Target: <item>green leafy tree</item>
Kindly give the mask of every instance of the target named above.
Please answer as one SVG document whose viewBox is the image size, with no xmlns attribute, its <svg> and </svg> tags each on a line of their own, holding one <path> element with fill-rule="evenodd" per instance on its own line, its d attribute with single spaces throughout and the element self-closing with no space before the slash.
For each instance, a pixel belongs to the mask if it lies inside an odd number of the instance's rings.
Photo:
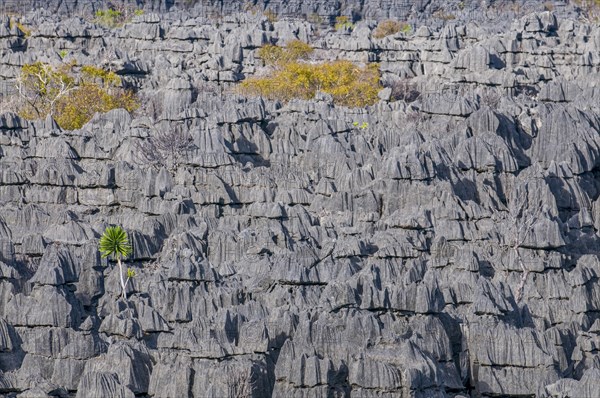
<svg viewBox="0 0 600 398">
<path fill-rule="evenodd" d="M 99 250 L 101 253 L 102 258 L 111 257 L 117 261 L 119 268 L 120 283 L 121 283 L 123 299 L 127 301 L 126 288 L 130 280 L 135 276 L 135 272 L 129 268 L 127 270 L 127 276 L 126 280 L 124 279 L 123 270 L 121 259 L 127 257 L 132 254 L 133 250 L 131 245 L 130 245 L 128 236 L 125 230 L 119 226 L 107 227 L 99 241 Z"/>
</svg>

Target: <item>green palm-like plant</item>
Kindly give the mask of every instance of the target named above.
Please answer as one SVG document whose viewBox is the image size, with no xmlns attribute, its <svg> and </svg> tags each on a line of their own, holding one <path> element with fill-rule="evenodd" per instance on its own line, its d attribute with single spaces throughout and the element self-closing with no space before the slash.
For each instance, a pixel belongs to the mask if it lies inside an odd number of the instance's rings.
<svg viewBox="0 0 600 398">
<path fill-rule="evenodd" d="M 136 274 L 130 269 L 127 270 L 127 279 L 125 282 L 123 275 L 123 269 L 121 259 L 126 257 L 132 254 L 133 250 L 129 242 L 128 236 L 125 230 L 119 226 L 115 226 L 111 227 L 107 227 L 99 241 L 99 248 L 102 258 L 111 257 L 117 261 L 119 268 L 119 273 L 122 290 L 123 299 L 127 301 L 126 292 L 126 287 L 130 280 Z"/>
</svg>

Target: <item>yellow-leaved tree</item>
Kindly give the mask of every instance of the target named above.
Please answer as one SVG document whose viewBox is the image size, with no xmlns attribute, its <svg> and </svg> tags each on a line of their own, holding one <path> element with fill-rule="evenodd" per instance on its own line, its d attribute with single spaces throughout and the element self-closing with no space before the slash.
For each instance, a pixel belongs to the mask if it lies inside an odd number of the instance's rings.
<svg viewBox="0 0 600 398">
<path fill-rule="evenodd" d="M 375 63 L 370 63 L 365 66 L 359 66 L 347 60 L 341 60 L 330 62 L 311 62 L 310 57 L 314 50 L 310 45 L 299 40 L 292 40 L 284 47 L 269 44 L 260 48 L 257 54 L 269 69 L 269 73 L 264 76 L 254 76 L 243 81 L 239 86 L 241 94 L 248 95 L 253 95 L 275 100 L 288 101 L 295 98 L 302 99 L 312 99 L 317 92 L 323 92 L 331 95 L 336 104 L 351 107 L 362 107 L 376 103 L 378 99 L 378 93 L 381 89 L 379 65 Z"/>
<path fill-rule="evenodd" d="M 68 130 L 79 129 L 93 117 L 96 112 L 105 112 L 118 108 L 123 108 L 131 112 L 139 107 L 139 103 L 133 91 L 123 88 L 122 80 L 116 73 L 88 65 L 80 67 L 73 63 L 56 66 L 40 62 L 24 65 L 18 78 L 16 84 L 20 99 L 17 109 L 19 115 L 29 120 L 43 118 L 49 115 L 53 117 L 61 128 Z"/>
<path fill-rule="evenodd" d="M 377 64 L 371 63 L 363 67 L 356 65 L 349 61 L 342 60 L 338 61 L 313 64 L 300 62 L 290 62 L 275 68 L 270 75 L 263 77 L 251 77 L 241 83 L 241 92 L 247 95 L 258 95 L 266 98 L 287 101 L 294 98 L 305 99 L 312 99 L 318 91 L 330 94 L 333 98 L 334 102 L 340 105 L 351 107 L 362 107 L 374 104 L 378 99 L 378 93 L 381 89 L 379 68 Z"/>
</svg>

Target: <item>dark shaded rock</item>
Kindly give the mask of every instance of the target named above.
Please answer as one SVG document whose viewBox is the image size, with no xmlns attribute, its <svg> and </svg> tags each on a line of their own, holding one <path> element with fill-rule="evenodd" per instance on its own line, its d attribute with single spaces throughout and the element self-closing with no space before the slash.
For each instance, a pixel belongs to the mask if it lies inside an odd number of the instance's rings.
<svg viewBox="0 0 600 398">
<path fill-rule="evenodd" d="M 12 325 L 19 326 L 53 326 L 67 328 L 72 327 L 76 319 L 73 307 L 69 302 L 64 291 L 58 290 L 49 285 L 42 285 L 33 289 L 30 295 L 25 295 L 21 293 L 14 295 L 10 301 L 6 304 L 5 314 L 7 319 Z"/>
</svg>

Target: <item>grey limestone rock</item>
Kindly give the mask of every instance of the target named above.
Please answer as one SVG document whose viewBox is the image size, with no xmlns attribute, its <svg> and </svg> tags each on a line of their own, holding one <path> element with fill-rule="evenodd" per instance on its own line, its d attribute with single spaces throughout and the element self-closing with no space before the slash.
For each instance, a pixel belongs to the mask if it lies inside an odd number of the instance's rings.
<svg viewBox="0 0 600 398">
<path fill-rule="evenodd" d="M 110 390 L 115 389 L 115 394 L 125 394 L 122 396 L 130 396 L 129 394 L 147 393 L 148 389 L 149 381 L 152 370 L 152 361 L 147 351 L 144 347 L 137 347 L 124 343 L 117 343 L 110 346 L 108 352 L 101 355 L 86 363 L 85 369 L 77 392 L 80 393 L 82 388 L 91 394 L 104 391 L 95 389 L 94 383 L 106 384 Z M 121 369 L 128 369 L 127 372 L 115 374 L 114 371 Z M 85 384 L 92 384 L 90 387 Z"/>
<path fill-rule="evenodd" d="M 30 295 L 25 295 L 22 293 L 15 294 L 12 298 L 6 305 L 5 311 L 7 320 L 12 324 L 16 326 L 52 326 L 68 328 L 72 326 L 76 320 L 75 315 L 75 310 L 67 298 L 67 293 L 63 290 L 58 290 L 49 285 L 42 285 L 33 289 Z"/>
<path fill-rule="evenodd" d="M 561 397 L 574 396 L 591 397 L 596 395 L 599 393 L 597 384 L 598 370 L 599 369 L 593 368 L 586 371 L 580 380 L 568 379 L 562 379 L 557 382 L 546 387 L 547 391 L 551 397 Z"/>
<path fill-rule="evenodd" d="M 461 116 L 468 116 L 476 110 L 476 105 L 467 99 L 457 95 L 453 96 L 434 94 L 430 94 L 424 100 L 422 106 L 422 111 L 427 113 L 444 115 Z"/>
<path fill-rule="evenodd" d="M 600 290 L 599 236 L 600 220 L 598 81 L 600 30 L 586 21 L 588 9 L 563 2 L 355 1 L 254 1 L 246 11 L 236 1 L 124 1 L 125 10 L 144 9 L 122 27 L 109 28 L 92 19 L 94 12 L 110 5 L 103 1 L 26 0 L 0 3 L 0 12 L 18 12 L 0 19 L 0 393 L 9 396 L 147 397 L 203 396 L 384 397 L 545 396 L 597 398 Z M 112 69 L 141 99 L 141 108 L 132 113 L 119 109 L 97 115 L 79 130 L 63 131 L 52 117 L 28 121 L 11 111 L 20 66 L 37 61 L 59 64 L 65 49 L 65 60 Z M 309 62 L 339 59 L 379 63 L 384 85 L 376 104 L 363 108 L 341 107 L 327 94 L 284 102 L 240 95 L 238 81 L 268 72 L 257 50 L 267 43 L 283 45 L 297 38 L 315 47 Z M 124 264 L 136 272 L 123 301 L 118 270 L 115 262 L 100 259 L 97 240 L 108 225 L 123 225 L 135 250 Z M 409 24 L 412 30 L 375 39 L 376 25 L 387 17 Z M 347 16 L 354 26 L 334 29 L 337 16 Z M 32 29 L 27 36 L 14 21 Z"/>
<path fill-rule="evenodd" d="M 134 393 L 119 381 L 119 375 L 113 372 L 91 372 L 85 374 L 81 379 L 77 389 L 77 397 L 102 397 L 107 396 L 123 398 L 131 398 L 135 397 Z"/>
<path fill-rule="evenodd" d="M 176 364 L 170 361 L 161 361 L 154 367 L 150 381 L 149 392 L 150 396 L 189 396 L 190 391 L 195 373 L 190 363 Z"/>
</svg>

